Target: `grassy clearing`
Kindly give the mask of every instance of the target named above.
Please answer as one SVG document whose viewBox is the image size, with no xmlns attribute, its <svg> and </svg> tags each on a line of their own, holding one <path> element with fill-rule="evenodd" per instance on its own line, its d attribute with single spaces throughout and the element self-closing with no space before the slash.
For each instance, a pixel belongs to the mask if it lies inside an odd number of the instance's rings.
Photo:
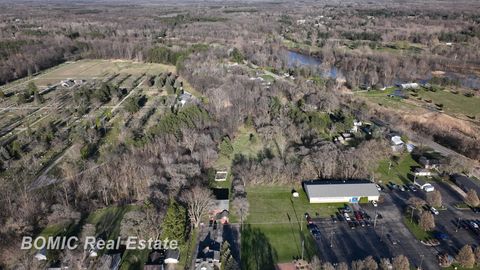
<svg viewBox="0 0 480 270">
<path fill-rule="evenodd" d="M 252 128 L 240 127 L 236 136 L 232 141 L 233 153 L 228 157 L 223 155 L 216 161 L 215 167 L 220 168 L 230 168 L 231 166 L 232 159 L 235 155 L 240 154 L 244 155 L 248 157 L 255 157 L 259 151 L 263 149 L 265 145 L 263 141 L 258 136 L 256 132 Z M 252 133 L 252 138 L 250 137 Z"/>
<path fill-rule="evenodd" d="M 475 96 L 473 97 L 467 97 L 460 93 L 458 94 L 454 94 L 449 91 L 438 91 L 434 92 L 430 91 L 422 90 L 418 92 L 418 96 L 423 99 L 427 99 L 432 100 L 432 104 L 443 104 L 443 110 L 448 113 L 455 114 L 462 114 L 474 116 L 480 116 L 480 98 Z"/>
<path fill-rule="evenodd" d="M 409 217 L 404 217 L 403 220 L 403 222 L 410 231 L 415 237 L 417 239 L 421 241 L 431 239 L 431 233 L 424 230 L 414 221 L 412 222 Z"/>
<path fill-rule="evenodd" d="M 140 206 L 132 205 L 125 206 L 111 206 L 106 208 L 100 209 L 90 214 L 86 221 L 88 223 L 95 225 L 97 234 L 105 232 L 107 235 L 107 239 L 116 239 L 120 232 L 120 225 L 124 215 L 128 212 L 136 209 Z"/>
<path fill-rule="evenodd" d="M 378 167 L 376 172 L 376 176 L 380 178 L 381 182 L 385 184 L 391 181 L 395 183 L 400 184 L 410 183 L 411 181 L 408 176 L 411 170 L 411 167 L 420 165 L 412 158 L 410 154 L 406 153 L 401 155 L 397 162 L 386 160 L 381 161 Z M 389 166 L 391 161 L 391 167 Z"/>
<path fill-rule="evenodd" d="M 343 204 L 310 204 L 306 195 L 299 186 L 294 188 L 300 193 L 300 198 L 292 198 L 291 193 L 291 187 L 279 186 L 259 186 L 247 188 L 247 195 L 250 205 L 249 214 L 245 223 L 244 231 L 242 233 L 242 256 L 245 256 L 247 262 L 251 267 L 257 260 L 262 260 L 263 265 L 268 266 L 267 269 L 274 263 L 291 261 L 294 256 L 301 256 L 301 242 L 303 238 L 305 242 L 305 256 L 308 258 L 314 255 L 316 247 L 314 241 L 306 227 L 304 215 L 307 211 L 312 217 L 317 215 L 325 217 L 336 212 L 337 208 L 343 206 Z"/>
<path fill-rule="evenodd" d="M 302 239 L 304 242 L 304 256 L 308 259 L 312 257 L 316 254 L 316 244 L 309 231 L 305 227 L 301 232 L 297 224 L 290 224 L 249 225 L 245 225 L 242 234 L 242 261 L 245 265 L 246 269 L 274 269 L 274 264 L 284 262 L 290 262 L 296 257 L 301 257 Z M 262 266 L 258 268 L 256 266 Z"/>
<path fill-rule="evenodd" d="M 247 219 L 247 223 L 286 223 L 293 222 L 297 223 L 305 221 L 303 216 L 306 212 L 315 217 L 317 212 L 320 217 L 326 217 L 336 212 L 337 208 L 343 206 L 343 203 L 322 204 L 310 204 L 306 195 L 300 187 L 295 187 L 301 197 L 293 199 L 291 193 L 292 187 L 278 186 L 256 186 L 247 188 L 247 195 L 250 206 L 249 215 Z"/>
</svg>

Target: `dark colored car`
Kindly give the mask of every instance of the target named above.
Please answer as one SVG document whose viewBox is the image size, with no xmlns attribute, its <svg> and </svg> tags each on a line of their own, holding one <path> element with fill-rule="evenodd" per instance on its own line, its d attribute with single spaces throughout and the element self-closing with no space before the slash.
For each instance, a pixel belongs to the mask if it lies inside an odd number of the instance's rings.
<svg viewBox="0 0 480 270">
<path fill-rule="evenodd" d="M 442 232 L 438 232 L 438 231 L 433 234 L 433 235 L 436 239 L 441 240 L 448 240 L 449 238 L 447 234 Z"/>
</svg>

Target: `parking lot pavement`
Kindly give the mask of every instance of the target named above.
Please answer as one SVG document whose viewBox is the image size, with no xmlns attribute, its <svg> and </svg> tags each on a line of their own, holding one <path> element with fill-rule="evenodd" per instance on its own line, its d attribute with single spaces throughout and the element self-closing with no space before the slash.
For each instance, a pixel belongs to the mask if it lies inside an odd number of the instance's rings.
<svg viewBox="0 0 480 270">
<path fill-rule="evenodd" d="M 383 257 L 391 258 L 401 254 L 408 257 L 412 266 L 417 267 L 421 265 L 423 269 L 439 269 L 436 256 L 440 253 L 447 252 L 451 255 L 455 255 L 461 247 L 467 244 L 475 246 L 480 245 L 480 228 L 475 230 L 464 226 L 456 226 L 471 220 L 478 220 L 480 226 L 480 215 L 470 210 L 459 210 L 453 207 L 454 203 L 461 201 L 462 197 L 451 188 L 447 183 L 435 182 L 434 187 L 441 192 L 446 210 L 440 210 L 439 215 L 435 215 L 436 230 L 447 235 L 448 239 L 440 240 L 440 245 L 436 247 L 428 247 L 419 242 L 403 223 L 405 209 L 408 205 L 408 199 L 414 196 L 426 199 L 426 193 L 420 190 L 414 192 L 410 191 L 388 190 L 383 191 L 383 202 L 376 207 L 370 204 L 362 205 L 362 210 L 366 211 L 372 218 L 371 225 L 363 227 L 359 226 L 352 229 L 346 221 L 338 221 L 334 223 L 331 218 L 323 219 L 314 219 L 315 224 L 319 227 L 320 235 L 316 240 L 319 250 L 319 257 L 323 260 L 334 263 L 347 262 L 364 258 L 371 255 L 378 260 Z M 373 220 L 377 211 L 382 217 L 377 222 L 374 229 Z M 358 210 L 358 206 L 352 206 L 353 210 Z M 355 218 L 352 212 L 349 217 Z M 462 223 L 456 223 L 459 218 Z"/>
<path fill-rule="evenodd" d="M 446 206 L 446 210 L 440 210 L 438 215 L 435 216 L 435 222 L 436 226 L 435 230 L 443 233 L 447 235 L 448 239 L 440 241 L 441 245 L 437 247 L 433 248 L 437 253 L 443 252 L 447 252 L 452 255 L 456 254 L 460 248 L 467 244 L 478 246 L 480 243 L 480 230 L 473 230 L 469 228 L 462 228 L 462 226 L 458 226 L 458 219 L 462 222 L 470 220 L 480 220 L 480 215 L 470 210 L 462 210 L 456 209 L 453 205 L 463 200 L 463 197 L 460 195 L 445 182 L 432 182 L 434 187 L 441 192 L 444 206 Z M 426 200 L 426 193 L 420 190 L 416 192 L 406 191 L 407 192 L 396 191 L 388 191 L 385 197 L 386 201 L 390 201 L 397 206 L 400 210 L 405 208 L 409 197 L 416 196 Z M 388 202 L 386 206 L 388 207 Z"/>
<path fill-rule="evenodd" d="M 353 229 L 344 221 L 338 221 L 335 223 L 330 219 L 316 219 L 314 220 L 320 231 L 320 236 L 317 240 L 319 251 L 319 257 L 323 260 L 334 263 L 347 262 L 364 258 L 371 255 L 378 260 L 381 258 L 391 258 L 401 254 L 407 256 L 413 266 L 418 266 L 422 264 L 423 269 L 438 269 L 437 258 L 438 250 L 425 246 L 418 241 L 414 237 L 406 227 L 402 221 L 403 214 L 402 213 L 403 205 L 408 198 L 408 194 L 386 194 L 384 202 L 377 207 L 373 207 L 373 205 L 365 205 L 361 207 L 372 217 L 371 225 L 363 227 L 359 226 Z M 377 220 L 375 229 L 373 225 L 374 218 L 376 211 L 383 217 Z"/>
</svg>

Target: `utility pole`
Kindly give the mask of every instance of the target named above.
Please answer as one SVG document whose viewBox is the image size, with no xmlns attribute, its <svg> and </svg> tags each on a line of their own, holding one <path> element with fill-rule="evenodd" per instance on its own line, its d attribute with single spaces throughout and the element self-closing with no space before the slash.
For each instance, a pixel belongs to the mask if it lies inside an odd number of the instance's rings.
<svg viewBox="0 0 480 270">
<path fill-rule="evenodd" d="M 411 207 L 411 223 L 413 223 L 413 216 L 415 208 L 412 206 Z"/>
<path fill-rule="evenodd" d="M 303 262 L 304 256 L 304 240 L 302 240 L 302 247 L 301 256 Z"/>
<path fill-rule="evenodd" d="M 332 231 L 330 238 L 330 246 L 332 249 L 333 245 L 333 237 L 335 233 L 335 231 Z"/>
<path fill-rule="evenodd" d="M 420 256 L 421 257 L 421 261 L 419 267 L 417 268 L 421 270 L 422 268 L 422 267 L 424 256 L 422 253 Z"/>
<path fill-rule="evenodd" d="M 381 229 L 382 227 L 381 234 L 381 242 L 383 242 L 384 228 L 384 224 L 382 224 Z"/>
</svg>

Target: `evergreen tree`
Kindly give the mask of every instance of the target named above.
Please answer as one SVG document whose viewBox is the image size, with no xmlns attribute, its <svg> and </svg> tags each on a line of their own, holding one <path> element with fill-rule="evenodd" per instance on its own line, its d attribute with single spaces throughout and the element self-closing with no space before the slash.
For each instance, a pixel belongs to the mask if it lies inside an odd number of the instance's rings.
<svg viewBox="0 0 480 270">
<path fill-rule="evenodd" d="M 181 244 L 185 239 L 186 228 L 187 220 L 186 209 L 173 200 L 171 200 L 164 219 L 162 227 L 162 238 L 165 239 L 176 240 Z"/>
</svg>

